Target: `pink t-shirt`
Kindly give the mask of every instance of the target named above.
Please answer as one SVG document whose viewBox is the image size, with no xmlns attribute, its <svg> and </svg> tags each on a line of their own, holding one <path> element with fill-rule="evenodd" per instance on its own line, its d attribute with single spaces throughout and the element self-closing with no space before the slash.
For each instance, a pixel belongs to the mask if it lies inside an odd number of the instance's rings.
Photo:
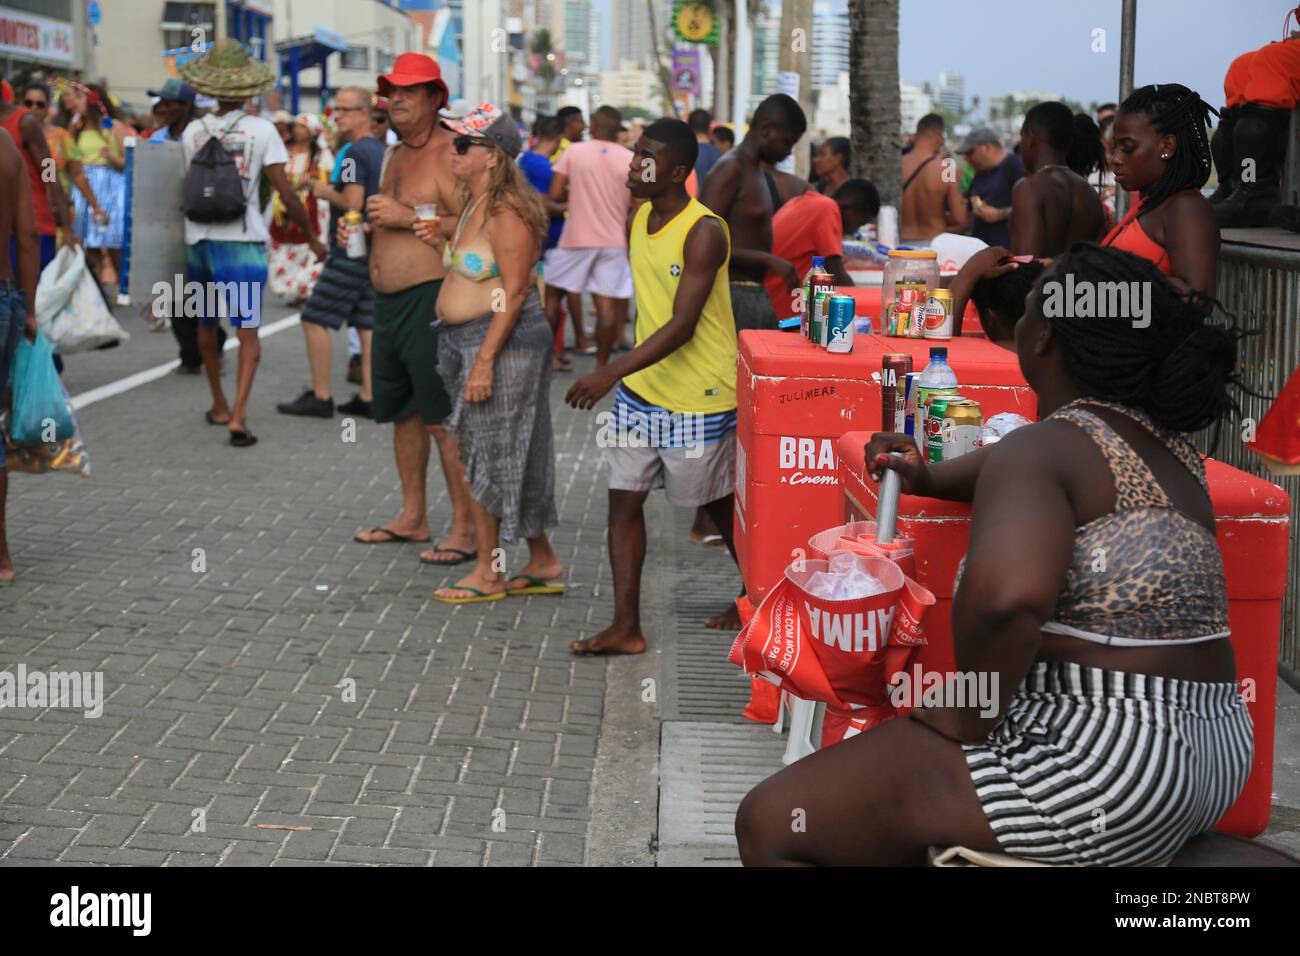
<svg viewBox="0 0 1300 956">
<path fill-rule="evenodd" d="M 568 214 L 558 246 L 562 248 L 626 248 L 626 215 L 632 201 L 627 184 L 632 152 L 614 142 L 599 140 L 587 140 L 570 145 L 555 164 L 553 172 L 565 175 L 569 181 Z"/>
</svg>

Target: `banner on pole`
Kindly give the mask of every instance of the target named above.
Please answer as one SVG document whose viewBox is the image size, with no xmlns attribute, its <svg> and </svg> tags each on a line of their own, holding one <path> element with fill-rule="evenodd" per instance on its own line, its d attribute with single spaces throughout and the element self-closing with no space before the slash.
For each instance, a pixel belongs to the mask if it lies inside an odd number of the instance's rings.
<svg viewBox="0 0 1300 956">
<path fill-rule="evenodd" d="M 673 49 L 672 54 L 672 87 L 674 94 L 691 94 L 700 93 L 701 68 L 699 51 L 695 49 Z"/>
</svg>

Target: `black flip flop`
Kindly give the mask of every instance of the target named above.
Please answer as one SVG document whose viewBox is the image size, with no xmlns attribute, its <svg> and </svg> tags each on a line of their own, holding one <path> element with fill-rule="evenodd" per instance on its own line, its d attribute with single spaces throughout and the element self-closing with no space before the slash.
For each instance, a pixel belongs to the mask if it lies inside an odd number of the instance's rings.
<svg viewBox="0 0 1300 956">
<path fill-rule="evenodd" d="M 461 555 L 463 557 L 453 560 L 437 560 L 420 556 L 419 559 L 422 564 L 440 566 L 454 566 L 470 561 L 476 560 L 478 554 L 465 551 L 461 549 L 449 547 L 436 547 L 431 550 Z"/>
<path fill-rule="evenodd" d="M 225 426 L 229 424 L 230 420 L 222 421 L 216 421 L 210 410 L 205 412 L 205 419 L 209 425 L 220 426 Z"/>
<path fill-rule="evenodd" d="M 375 526 L 354 535 L 353 540 L 359 543 L 373 545 L 391 543 L 430 543 L 431 539 L 419 539 L 401 534 L 383 526 Z M 367 540 L 361 537 L 360 534 L 382 534 L 388 537 L 378 540 Z"/>
<path fill-rule="evenodd" d="M 230 430 L 230 444 L 235 447 L 249 447 L 257 443 L 258 440 L 256 436 L 246 431 Z"/>
</svg>

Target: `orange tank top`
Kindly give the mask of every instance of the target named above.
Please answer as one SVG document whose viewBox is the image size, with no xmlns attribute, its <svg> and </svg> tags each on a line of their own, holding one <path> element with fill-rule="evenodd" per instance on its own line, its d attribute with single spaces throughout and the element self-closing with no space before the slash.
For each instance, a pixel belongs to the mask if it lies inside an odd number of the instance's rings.
<svg viewBox="0 0 1300 956">
<path fill-rule="evenodd" d="M 1149 260 L 1166 276 L 1172 275 L 1172 267 L 1167 250 L 1148 235 L 1137 217 L 1141 210 L 1144 201 L 1139 200 L 1123 219 L 1103 239 L 1101 245 L 1120 249 Z"/>
<path fill-rule="evenodd" d="M 22 155 L 27 168 L 32 193 L 34 216 L 38 234 L 52 236 L 56 233 L 56 225 L 46 191 L 46 185 L 42 179 L 39 167 L 24 144 L 19 126 L 23 117 L 30 112 L 25 109 L 19 108 L 14 110 L 5 118 L 0 121 L 0 126 L 7 131 Z"/>
</svg>

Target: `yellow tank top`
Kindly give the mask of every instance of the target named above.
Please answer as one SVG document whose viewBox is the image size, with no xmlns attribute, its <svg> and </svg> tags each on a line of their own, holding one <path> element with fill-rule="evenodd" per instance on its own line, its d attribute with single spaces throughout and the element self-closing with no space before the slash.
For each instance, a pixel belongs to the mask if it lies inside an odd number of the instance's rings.
<svg viewBox="0 0 1300 956">
<path fill-rule="evenodd" d="M 692 339 L 657 363 L 625 377 L 625 385 L 652 403 L 672 411 L 708 414 L 736 409 L 737 339 L 729 292 L 727 261 L 717 271 Z M 727 235 L 729 260 L 730 242 L 726 222 L 693 198 L 685 208 L 654 234 L 648 233 L 648 219 L 652 206 L 646 202 L 637 211 L 631 228 L 629 250 L 637 303 L 636 344 L 642 343 L 672 319 L 673 304 L 682 271 L 684 242 L 692 227 L 703 217 L 715 218 Z"/>
<path fill-rule="evenodd" d="M 93 125 L 87 125 L 81 132 L 77 139 L 77 148 L 83 158 L 84 165 L 93 166 L 108 165 L 107 161 L 101 158 L 100 152 L 107 145 L 111 152 L 115 152 L 116 139 L 111 132 L 106 133 Z"/>
</svg>

